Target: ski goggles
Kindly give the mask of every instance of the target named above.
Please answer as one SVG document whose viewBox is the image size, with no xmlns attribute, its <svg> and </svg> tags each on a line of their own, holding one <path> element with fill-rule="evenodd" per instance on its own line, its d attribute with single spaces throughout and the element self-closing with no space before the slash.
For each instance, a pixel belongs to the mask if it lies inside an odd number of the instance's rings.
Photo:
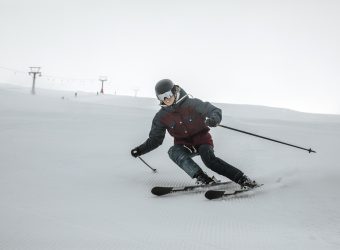
<svg viewBox="0 0 340 250">
<path fill-rule="evenodd" d="M 157 96 L 160 101 L 164 101 L 166 97 L 167 99 L 168 97 L 168 99 L 172 97 L 174 95 L 172 91 L 171 90 L 166 92 L 165 93 L 157 95 Z"/>
</svg>

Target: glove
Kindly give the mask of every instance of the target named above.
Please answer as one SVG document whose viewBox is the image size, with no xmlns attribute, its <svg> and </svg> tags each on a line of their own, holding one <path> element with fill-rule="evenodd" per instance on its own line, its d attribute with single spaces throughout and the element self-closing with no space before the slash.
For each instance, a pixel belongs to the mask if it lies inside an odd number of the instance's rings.
<svg viewBox="0 0 340 250">
<path fill-rule="evenodd" d="M 218 124 L 216 120 L 212 118 L 208 118 L 208 116 L 205 121 L 205 124 L 210 127 L 216 127 Z"/>
<path fill-rule="evenodd" d="M 136 158 L 137 157 L 141 155 L 142 155 L 139 148 L 137 147 L 131 150 L 131 155 Z"/>
</svg>

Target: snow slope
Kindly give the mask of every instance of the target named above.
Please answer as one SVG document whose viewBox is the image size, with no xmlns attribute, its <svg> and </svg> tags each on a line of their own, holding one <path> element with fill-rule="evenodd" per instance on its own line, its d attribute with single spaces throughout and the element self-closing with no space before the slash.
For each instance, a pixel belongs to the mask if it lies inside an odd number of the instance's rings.
<svg viewBox="0 0 340 250">
<path fill-rule="evenodd" d="M 265 184 L 262 189 L 231 199 L 207 201 L 201 193 L 155 197 L 149 191 L 154 185 L 174 185 L 193 184 L 192 180 L 168 158 L 167 151 L 173 141 L 168 135 L 162 146 L 142 157 L 159 171 L 155 175 L 140 161 L 130 156 L 130 150 L 147 139 L 153 116 L 158 109 L 156 100 L 118 96 L 101 96 L 79 93 L 77 98 L 69 92 L 38 90 L 36 96 L 31 96 L 26 88 L 0 84 L 0 249 L 139 249 L 152 250 L 183 249 L 187 250 L 230 249 L 340 249 L 339 153 L 340 145 L 340 116 L 301 113 L 282 109 L 241 105 L 216 104 L 224 111 L 223 124 L 317 150 L 317 154 L 313 154 L 220 128 L 213 129 L 216 155 L 238 167 L 250 176 Z"/>
</svg>

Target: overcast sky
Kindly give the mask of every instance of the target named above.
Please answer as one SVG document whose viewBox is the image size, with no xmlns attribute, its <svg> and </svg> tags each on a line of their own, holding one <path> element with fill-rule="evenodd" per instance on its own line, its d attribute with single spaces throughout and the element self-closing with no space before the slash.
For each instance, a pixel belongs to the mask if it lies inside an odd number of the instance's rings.
<svg viewBox="0 0 340 250">
<path fill-rule="evenodd" d="M 27 70 L 29 66 L 41 66 L 43 74 L 68 78 L 87 79 L 97 79 L 101 74 L 109 77 L 106 91 L 132 95 L 133 89 L 139 89 L 138 95 L 154 97 L 154 84 L 162 78 L 170 78 L 194 96 L 211 102 L 238 103 L 283 107 L 302 111 L 340 114 L 340 0 L 220 0 L 183 0 L 179 1 L 133 0 L 116 1 L 112 0 L 39 0 L 0 0 L 0 66 L 23 70 Z"/>
</svg>

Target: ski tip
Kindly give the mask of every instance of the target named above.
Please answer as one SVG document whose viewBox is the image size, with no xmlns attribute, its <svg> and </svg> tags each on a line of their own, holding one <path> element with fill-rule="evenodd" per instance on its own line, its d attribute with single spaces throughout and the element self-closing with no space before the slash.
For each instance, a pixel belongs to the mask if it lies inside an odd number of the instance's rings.
<svg viewBox="0 0 340 250">
<path fill-rule="evenodd" d="M 210 200 L 215 199 L 221 198 L 224 194 L 224 191 L 213 190 L 209 190 L 205 193 L 205 197 Z"/>
<path fill-rule="evenodd" d="M 168 194 L 172 191 L 173 188 L 171 187 L 154 187 L 153 189 L 152 187 L 151 193 L 155 195 L 160 196 Z"/>
</svg>

